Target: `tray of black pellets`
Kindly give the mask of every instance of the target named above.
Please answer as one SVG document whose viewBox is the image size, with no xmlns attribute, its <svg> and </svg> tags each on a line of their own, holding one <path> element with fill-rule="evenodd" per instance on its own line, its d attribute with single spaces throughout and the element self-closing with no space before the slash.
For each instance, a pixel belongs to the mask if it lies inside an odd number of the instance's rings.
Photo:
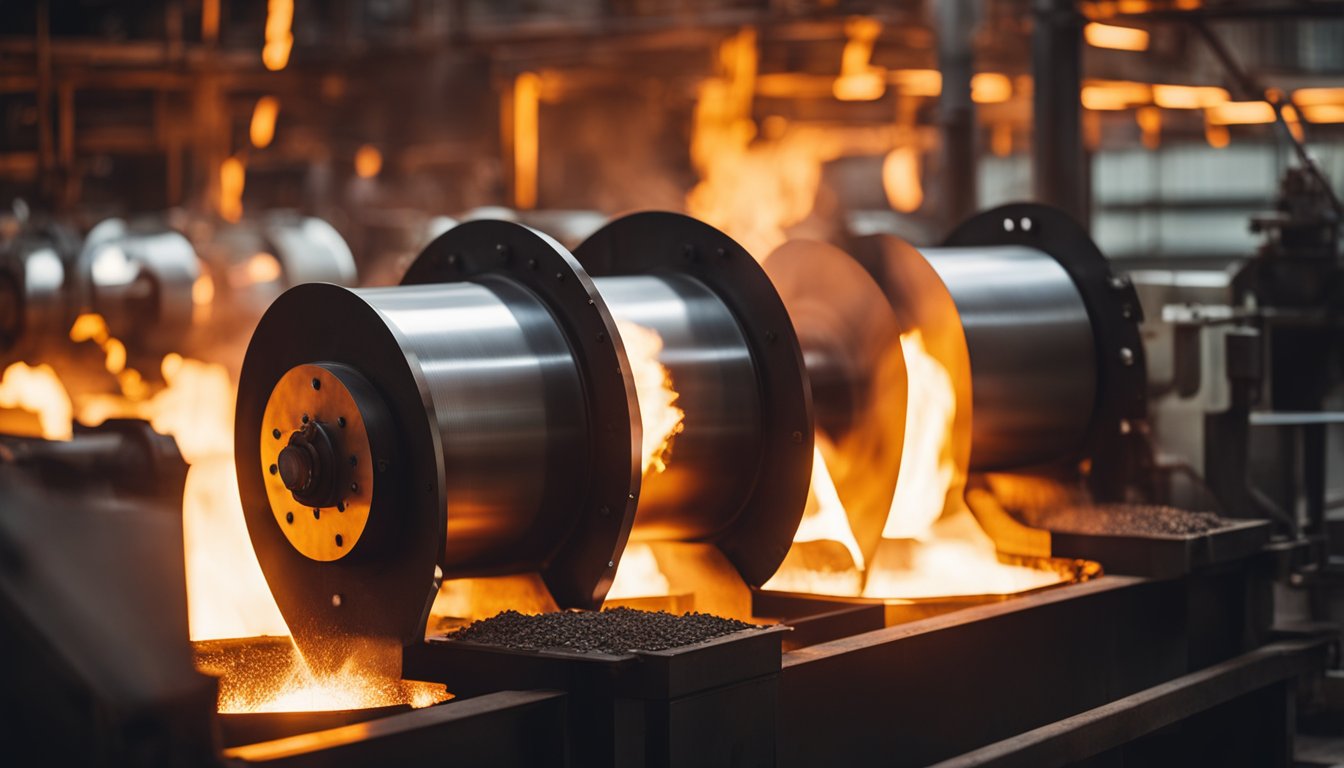
<svg viewBox="0 0 1344 768">
<path fill-rule="evenodd" d="M 598 692 L 643 699 L 668 699 L 755 677 L 779 673 L 783 627 L 758 625 L 701 613 L 672 614 L 665 612 L 615 608 L 599 611 L 567 611 L 530 615 L 509 610 L 406 650 L 405 673 L 445 682 L 458 697 L 479 695 L 496 691 L 546 688 Z"/>
<path fill-rule="evenodd" d="M 1198 569 L 1246 557 L 1260 550 L 1269 540 L 1272 525 L 1269 521 L 1226 518 L 1210 512 L 1195 512 L 1167 506 L 1131 504 L 1099 504 L 1020 512 L 1019 516 L 1027 525 L 1051 531 L 1051 556 L 1101 561 L 1107 573 L 1157 578 L 1178 577 Z"/>
</svg>

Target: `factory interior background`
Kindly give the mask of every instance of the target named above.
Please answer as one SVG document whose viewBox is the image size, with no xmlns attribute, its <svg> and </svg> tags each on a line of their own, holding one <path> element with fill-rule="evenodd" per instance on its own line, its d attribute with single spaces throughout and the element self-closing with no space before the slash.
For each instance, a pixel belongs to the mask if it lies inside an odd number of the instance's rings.
<svg viewBox="0 0 1344 768">
<path fill-rule="evenodd" d="M 8 765 L 986 766 L 1344 766 L 1344 3 L 1327 0 L 213 0 L 32 0 L 0 6 L 0 757 Z"/>
</svg>

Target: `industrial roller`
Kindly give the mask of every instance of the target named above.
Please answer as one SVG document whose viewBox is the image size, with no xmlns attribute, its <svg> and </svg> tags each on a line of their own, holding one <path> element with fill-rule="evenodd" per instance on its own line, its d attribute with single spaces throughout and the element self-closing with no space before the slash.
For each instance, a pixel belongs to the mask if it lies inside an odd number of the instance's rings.
<svg viewBox="0 0 1344 768">
<path fill-rule="evenodd" d="M 44 343 L 64 338 L 74 313 L 73 300 L 67 290 L 67 278 L 79 250 L 78 237 L 60 225 L 38 226 L 26 225 L 0 245 L 0 353 L 17 358 L 42 350 Z"/>
<path fill-rule="evenodd" d="M 663 345 L 657 359 L 666 368 L 678 396 L 676 406 L 684 412 L 682 428 L 674 437 L 664 472 L 646 472 L 631 540 L 702 542 L 717 546 L 748 585 L 759 586 L 773 574 L 786 555 L 806 504 L 813 449 L 812 403 L 798 340 L 788 313 L 766 274 L 748 252 L 721 231 L 685 215 L 646 211 L 613 220 L 584 241 L 575 251 L 615 318 L 657 332 Z"/>
<path fill-rule="evenodd" d="M 551 239 L 516 224 L 481 221 L 457 226 L 429 244 L 399 287 L 355 290 L 324 284 L 301 285 L 283 294 L 262 317 L 245 357 L 239 387 L 235 440 L 240 491 L 254 548 L 280 609 L 300 645 L 343 635 L 418 641 L 441 579 L 537 571 L 561 607 L 594 607 L 602 601 L 631 528 L 640 484 L 640 425 L 630 370 L 607 302 L 571 255 Z"/>
<path fill-rule="evenodd" d="M 957 228 L 942 247 L 917 249 L 895 236 L 881 235 L 861 239 L 853 249 L 854 256 L 870 271 L 887 294 L 904 327 L 922 328 L 933 351 L 959 385 L 958 434 L 971 471 L 996 471 L 1081 462 L 1108 450 L 1117 457 L 1146 414 L 1144 361 L 1138 326 L 1141 311 L 1132 284 L 1116 275 L 1083 228 L 1062 212 L 1037 204 L 1012 204 L 978 214 Z M 1105 472 L 1121 473 L 1123 461 L 1089 461 Z M 1117 478 L 1096 476 L 1093 485 L 1114 493 Z"/>
<path fill-rule="evenodd" d="M 179 349 L 191 326 L 193 309 L 193 286 L 201 271 L 196 252 L 188 240 L 178 232 L 164 228 L 131 228 L 124 220 L 114 218 L 102 221 L 87 234 L 78 258 L 74 283 L 70 288 L 81 311 L 98 313 L 104 317 L 111 335 L 136 341 L 135 353 L 158 354 Z"/>
</svg>

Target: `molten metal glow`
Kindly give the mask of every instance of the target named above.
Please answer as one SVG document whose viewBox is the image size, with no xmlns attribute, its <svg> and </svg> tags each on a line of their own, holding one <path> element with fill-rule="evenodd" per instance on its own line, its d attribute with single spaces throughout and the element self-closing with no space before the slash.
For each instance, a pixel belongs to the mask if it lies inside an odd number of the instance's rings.
<svg viewBox="0 0 1344 768">
<path fill-rule="evenodd" d="M 675 405 L 679 395 L 675 390 L 668 370 L 658 360 L 664 344 L 657 331 L 619 319 L 617 323 L 634 379 L 642 426 L 642 468 L 644 473 L 665 471 L 673 437 L 683 430 L 684 411 Z"/>
<path fill-rule="evenodd" d="M 256 560 L 244 522 L 232 454 L 234 386 L 225 367 L 171 354 L 164 356 L 160 370 L 166 386 L 151 396 L 127 390 L 124 381 L 122 395 L 92 395 L 82 398 L 77 411 L 81 423 L 95 425 L 113 417 L 146 418 L 155 430 L 173 436 L 189 467 L 183 501 L 183 520 L 190 639 L 199 640 L 289 634 Z M 107 329 L 87 320 L 77 329 L 95 339 Z"/>
<path fill-rule="evenodd" d="M 451 698 L 442 684 L 403 680 L 373 672 L 361 661 L 358 653 L 353 653 L 338 671 L 328 674 L 315 674 L 295 647 L 289 667 L 278 669 L 248 668 L 246 679 L 224 679 L 221 686 L 218 709 L 222 713 L 311 712 L 360 709 L 408 704 L 414 708 L 424 708 Z"/>
<path fill-rule="evenodd" d="M 222 162 L 219 173 L 219 194 L 218 207 L 221 218 L 234 224 L 241 219 L 243 211 L 242 199 L 245 183 L 245 167 L 240 159 L 231 156 Z"/>
<path fill-rule="evenodd" d="M 537 73 L 525 72 L 515 78 L 513 95 L 514 202 L 517 208 L 525 210 L 535 208 L 537 202 L 539 147 L 539 118 L 541 79 Z"/>
<path fill-rule="evenodd" d="M 375 147 L 369 144 L 364 144 L 357 149 L 354 158 L 354 166 L 356 174 L 361 178 L 372 178 L 377 176 L 381 171 L 383 164 L 383 158 L 381 152 Z"/>
<path fill-rule="evenodd" d="M 273 71 L 282 70 L 288 63 L 293 43 L 292 26 L 294 9 L 293 0 L 269 0 L 265 31 L 265 45 L 262 52 L 262 60 L 267 69 Z"/>
<path fill-rule="evenodd" d="M 1095 47 L 1110 49 L 1132 51 L 1144 51 L 1148 49 L 1150 36 L 1148 31 L 1136 28 L 1110 25 L 1093 22 L 1088 24 L 1084 28 L 1084 36 L 1087 43 Z"/>
<path fill-rule="evenodd" d="M 252 116 L 249 133 L 251 142 L 255 148 L 261 149 L 270 145 L 273 139 L 280 106 L 279 100 L 272 96 L 264 96 L 257 101 Z"/>
<path fill-rule="evenodd" d="M 909 145 L 897 147 L 887 154 L 883 161 L 882 172 L 883 189 L 888 202 L 894 210 L 908 214 L 918 209 L 922 204 L 924 196 L 920 175 L 920 167 L 918 149 L 914 146 Z"/>
<path fill-rule="evenodd" d="M 23 410 L 37 415 L 42 437 L 49 440 L 69 440 L 72 435 L 72 423 L 73 405 L 59 377 L 50 365 L 44 364 L 30 366 L 17 361 L 6 368 L 0 380 L 0 408 Z"/>
<path fill-rule="evenodd" d="M 1320 104 L 1300 107 L 1303 115 L 1309 122 L 1318 124 L 1333 123 L 1344 123 L 1344 104 Z"/>
<path fill-rule="evenodd" d="M 608 600 L 665 595 L 671 591 L 670 582 L 660 569 L 652 549 L 647 542 L 631 542 L 624 550 L 612 585 L 607 594 Z"/>
</svg>

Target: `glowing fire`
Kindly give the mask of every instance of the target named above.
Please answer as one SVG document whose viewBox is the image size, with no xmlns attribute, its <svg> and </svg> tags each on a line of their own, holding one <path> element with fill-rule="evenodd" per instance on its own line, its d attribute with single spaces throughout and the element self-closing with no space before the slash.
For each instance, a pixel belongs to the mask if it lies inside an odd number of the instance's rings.
<svg viewBox="0 0 1344 768">
<path fill-rule="evenodd" d="M 700 180 L 685 197 L 687 212 L 725 231 L 760 259 L 786 241 L 788 230 L 804 221 L 814 209 L 825 163 L 849 155 L 885 155 L 900 146 L 908 149 L 889 156 L 884 172 L 888 193 L 899 210 L 915 210 L 923 200 L 918 177 L 919 166 L 912 128 L 913 109 L 903 109 L 896 125 L 856 128 L 824 123 L 792 122 L 776 114 L 757 123 L 753 116 L 753 103 L 758 85 L 772 81 L 787 82 L 788 73 L 759 77 L 756 31 L 747 27 L 720 45 L 718 75 L 700 84 L 693 120 L 690 158 Z M 866 61 L 881 24 L 870 19 L 854 19 L 846 27 L 851 39 L 842 62 L 842 74 L 834 83 L 835 95 L 845 98 L 876 98 L 863 89 L 885 88 L 885 75 L 874 83 L 875 71 Z M 922 76 L 911 80 L 913 91 L 897 71 L 892 76 L 904 95 L 928 93 L 929 85 Z"/>
<path fill-rule="evenodd" d="M 669 372 L 658 360 L 663 347 L 662 337 L 655 330 L 624 320 L 617 320 L 618 329 L 624 344 L 634 380 L 641 417 L 642 433 L 642 473 L 660 473 L 666 470 L 673 438 L 683 430 L 684 411 L 675 405 L 678 395 Z M 623 552 L 613 584 L 608 593 L 608 599 L 613 599 L 667 594 L 670 588 L 668 580 L 661 571 L 650 546 L 645 543 L 630 543 Z"/>
<path fill-rule="evenodd" d="M 672 440 L 683 428 L 684 411 L 674 404 L 680 395 L 674 389 L 670 373 L 658 360 L 664 343 L 656 331 L 628 321 L 618 319 L 617 323 L 634 379 L 642 426 L 642 469 L 644 473 L 665 471 Z"/>
<path fill-rule="evenodd" d="M 1059 582 L 1059 573 L 999 562 L 993 540 L 985 534 L 960 498 L 965 476 L 954 455 L 952 435 L 956 411 L 956 389 L 948 370 L 926 349 L 921 331 L 915 330 L 900 336 L 909 381 L 905 437 L 898 480 L 879 544 L 866 570 L 843 507 L 828 479 L 826 450 L 818 451 L 814 468 L 812 496 L 821 502 L 817 510 L 808 509 L 784 567 L 765 585 L 766 589 L 891 599 L 907 599 L 984 594 L 1008 594 Z M 852 566 L 846 563 L 837 544 L 849 549 Z M 827 445 L 819 435 L 818 445 Z"/>
<path fill-rule="evenodd" d="M 112 417 L 147 419 L 155 430 L 173 436 L 189 466 L 183 500 L 183 519 L 189 634 L 193 641 L 290 635 L 256 560 L 245 524 L 233 460 L 233 422 L 236 387 L 225 367 L 169 353 L 160 364 L 163 385 L 154 392 L 133 369 L 125 367 L 125 346 L 110 334 L 101 315 L 82 315 L 71 328 L 71 340 L 97 343 L 106 353 L 108 371 L 118 375 L 121 393 L 82 395 L 72 408 L 81 422 L 92 426 Z M 346 648 L 343 641 L 333 641 L 333 652 L 343 652 L 347 661 L 331 674 L 317 674 L 294 648 L 280 663 L 258 666 L 221 683 L 219 707 L 222 712 L 307 711 L 350 709 L 405 704 L 426 707 L 449 697 L 442 685 L 404 681 L 387 672 L 359 648 Z M 127 373 L 133 373 L 138 386 L 126 387 Z M 69 428 L 69 409 L 63 418 Z"/>
<path fill-rule="evenodd" d="M 291 648 L 293 662 L 271 669 L 250 666 L 238 673 L 225 675 L 221 684 L 219 711 L 223 713 L 308 712 L 360 709 L 408 704 L 413 708 L 427 707 L 452 698 L 442 684 L 405 680 L 373 673 L 353 656 L 336 672 L 329 674 L 316 674 L 302 660 L 297 648 Z"/>
<path fill-rule="evenodd" d="M 293 43 L 292 25 L 294 10 L 293 0 L 269 0 L 265 29 L 265 45 L 262 52 L 263 63 L 268 70 L 275 71 L 281 70 L 287 65 Z"/>
<path fill-rule="evenodd" d="M 49 440 L 69 440 L 72 435 L 72 423 L 73 405 L 61 381 L 52 367 L 46 364 L 31 366 L 17 361 L 6 368 L 0 381 L 0 408 L 23 410 L 37 415 L 42 437 Z"/>
</svg>

